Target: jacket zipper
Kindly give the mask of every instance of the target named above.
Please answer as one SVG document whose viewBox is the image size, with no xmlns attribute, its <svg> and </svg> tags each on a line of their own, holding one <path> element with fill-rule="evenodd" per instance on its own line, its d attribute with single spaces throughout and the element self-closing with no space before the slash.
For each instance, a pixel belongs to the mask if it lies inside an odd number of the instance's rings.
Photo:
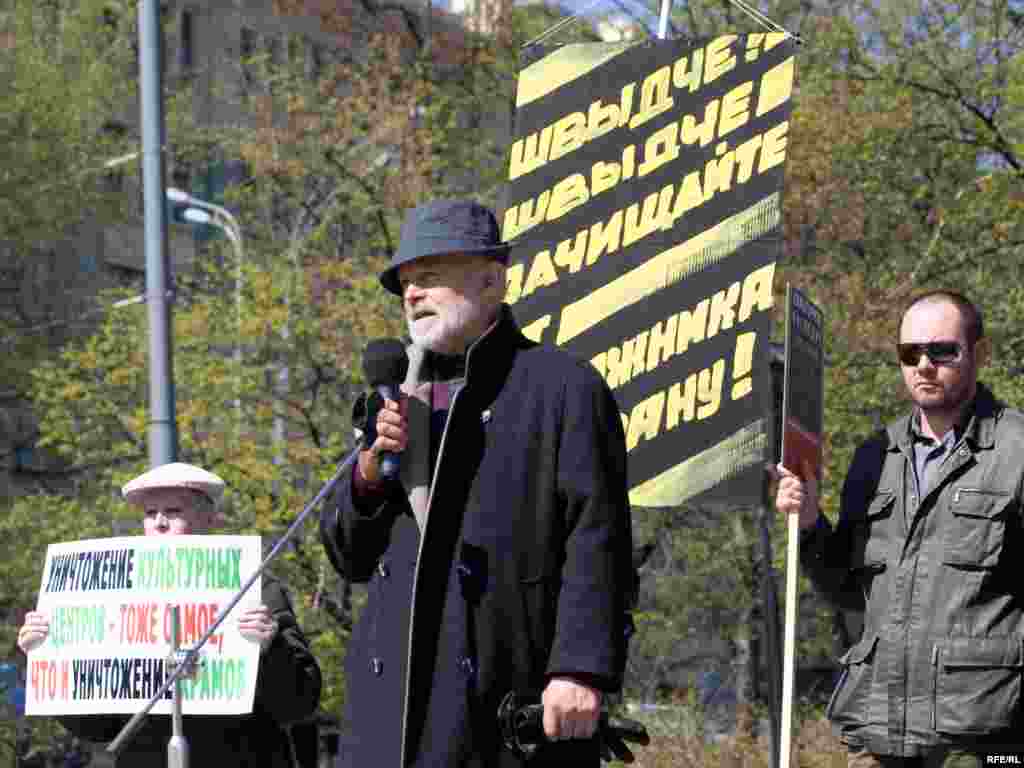
<svg viewBox="0 0 1024 768">
<path fill-rule="evenodd" d="M 826 717 L 831 718 L 838 695 L 846 683 L 849 671 L 849 666 L 845 666 L 839 679 L 832 693 L 826 708 Z"/>
<path fill-rule="evenodd" d="M 426 539 L 426 532 L 429 525 L 431 507 L 437 483 L 439 470 L 444 452 L 447 437 L 456 407 L 462 393 L 469 384 L 469 361 L 472 350 L 489 332 L 467 349 L 465 369 L 465 382 L 452 398 L 432 474 L 423 531 L 421 533 L 412 588 L 412 596 L 413 602 L 411 607 L 407 643 L 407 655 L 403 704 L 402 729 L 400 760 L 400 768 L 405 766 L 410 684 L 411 679 L 412 641 L 416 610 L 416 592 L 423 546 Z M 500 318 L 491 329 L 492 332 L 499 322 Z"/>
<path fill-rule="evenodd" d="M 931 727 L 933 731 L 937 728 L 937 717 L 938 687 L 938 673 L 939 645 L 934 644 L 931 659 L 933 670 L 933 689 L 931 713 Z"/>
<path fill-rule="evenodd" d="M 452 422 L 455 407 L 465 385 L 453 396 L 450 406 L 431 480 L 423 531 L 421 533 L 412 588 L 412 595 L 413 601 L 410 612 L 409 628 L 407 642 L 407 656 L 405 672 L 405 690 L 403 700 L 403 709 L 401 751 L 401 766 L 405 765 L 405 756 L 412 656 L 412 640 L 416 609 L 416 594 L 422 551 L 430 518 L 430 513 L 439 469 L 445 446 L 449 426 Z M 467 357 L 467 382 L 468 380 L 468 355 Z"/>
<path fill-rule="evenodd" d="M 971 494 L 995 497 L 1007 497 L 1011 495 L 1009 491 L 993 491 L 977 488 L 958 488 L 954 496 L 954 503 L 959 501 L 961 494 Z"/>
</svg>

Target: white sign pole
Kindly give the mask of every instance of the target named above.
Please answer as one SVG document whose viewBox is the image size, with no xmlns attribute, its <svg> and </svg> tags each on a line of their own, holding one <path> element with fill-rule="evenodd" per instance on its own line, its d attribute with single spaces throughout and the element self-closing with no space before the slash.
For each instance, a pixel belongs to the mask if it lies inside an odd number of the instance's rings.
<svg viewBox="0 0 1024 768">
<path fill-rule="evenodd" d="M 661 7 L 659 25 L 658 37 L 663 40 L 667 38 L 668 24 L 669 16 L 672 4 L 672 0 L 662 0 Z"/>
<path fill-rule="evenodd" d="M 783 675 L 780 733 L 780 768 L 789 768 L 791 751 L 792 705 L 794 686 L 795 634 L 797 616 L 799 555 L 799 513 L 788 514 L 787 558 L 784 642 Z"/>
<path fill-rule="evenodd" d="M 821 482 L 821 445 L 824 421 L 823 328 L 824 322 L 823 313 L 801 292 L 788 283 L 786 289 L 785 364 L 782 418 L 783 434 L 780 459 L 790 470 L 802 474 L 807 466 Z M 789 768 L 791 757 L 792 706 L 795 684 L 796 626 L 799 595 L 798 590 L 800 537 L 799 512 L 788 515 L 785 618 L 779 767 Z M 811 391 L 816 377 L 819 389 Z M 810 482 L 811 477 L 804 477 L 804 482 Z"/>
</svg>

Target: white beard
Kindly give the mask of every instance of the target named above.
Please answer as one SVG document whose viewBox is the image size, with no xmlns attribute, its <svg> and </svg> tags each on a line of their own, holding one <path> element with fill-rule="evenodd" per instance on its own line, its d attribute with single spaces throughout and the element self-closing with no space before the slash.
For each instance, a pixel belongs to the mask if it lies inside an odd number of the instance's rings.
<svg viewBox="0 0 1024 768">
<path fill-rule="evenodd" d="M 481 326 L 485 317 L 485 310 L 479 300 L 458 297 L 445 308 L 438 310 L 436 314 L 416 320 L 407 317 L 407 324 L 410 336 L 414 344 L 441 354 L 458 354 L 464 352 L 469 343 L 476 339 L 466 338 L 472 329 Z"/>
</svg>

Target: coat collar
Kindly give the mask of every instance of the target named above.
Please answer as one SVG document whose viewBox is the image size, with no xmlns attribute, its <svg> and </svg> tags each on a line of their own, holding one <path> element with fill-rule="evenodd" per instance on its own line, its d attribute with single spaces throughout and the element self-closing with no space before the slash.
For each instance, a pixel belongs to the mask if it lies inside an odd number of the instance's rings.
<svg viewBox="0 0 1024 768">
<path fill-rule="evenodd" d="M 511 361 L 518 351 L 537 345 L 521 333 L 509 306 L 503 303 L 500 308 L 497 320 L 483 335 L 469 346 L 466 355 L 466 381 L 468 387 L 503 380 Z"/>
<path fill-rule="evenodd" d="M 964 440 L 975 449 L 991 449 L 994 444 L 996 426 L 1005 406 L 995 399 L 994 395 L 983 383 L 979 382 L 973 406 L 973 411 L 965 431 Z M 914 412 L 910 412 L 887 426 L 888 450 L 911 451 L 911 420 Z"/>
</svg>

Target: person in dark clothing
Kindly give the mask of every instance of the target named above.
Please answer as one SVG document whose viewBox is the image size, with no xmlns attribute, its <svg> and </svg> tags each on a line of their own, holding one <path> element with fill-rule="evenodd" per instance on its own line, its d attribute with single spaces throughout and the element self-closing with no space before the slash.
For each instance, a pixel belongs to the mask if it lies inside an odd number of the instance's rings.
<svg viewBox="0 0 1024 768">
<path fill-rule="evenodd" d="M 348 730 L 341 739 L 341 766 L 473 768 L 522 765 L 524 758 L 503 747 L 497 721 L 498 706 L 510 692 L 541 697 L 545 740 L 529 765 L 594 766 L 600 761 L 597 727 L 603 696 L 621 689 L 629 628 L 628 600 L 633 591 L 625 442 L 619 412 L 609 388 L 591 365 L 557 348 L 533 343 L 522 335 L 503 300 L 508 246 L 499 239 L 496 221 L 489 209 L 469 201 L 436 201 L 411 210 L 403 227 L 399 249 L 380 282 L 401 298 L 412 342 L 401 404 L 387 399 L 369 424 L 369 435 L 349 483 L 344 481 L 321 515 L 321 537 L 334 566 L 349 580 L 369 583 L 369 597 L 350 642 L 346 665 Z M 381 452 L 400 454 L 398 479 L 381 477 Z"/>
<path fill-rule="evenodd" d="M 848 749 L 849 768 L 980 768 L 997 758 L 1024 757 L 1024 716 L 1020 702 L 1024 662 L 1024 583 L 1017 568 L 1024 553 L 1022 494 L 1024 480 L 1024 414 L 997 401 L 976 378 L 989 353 L 980 311 L 959 293 L 939 290 L 917 298 L 903 315 L 897 351 L 913 410 L 858 447 L 844 485 L 838 524 L 833 528 L 819 512 L 817 482 L 807 466 L 801 477 L 779 465 L 776 504 L 781 513 L 799 515 L 801 560 L 814 582 L 835 605 L 865 615 L 862 635 L 840 660 L 844 670 L 827 711 Z"/>
<path fill-rule="evenodd" d="M 295 618 L 290 599 L 281 583 L 266 572 L 262 574 L 262 604 L 239 614 L 236 630 L 261 648 L 253 711 L 245 715 L 186 715 L 183 719 L 183 732 L 188 742 L 191 763 L 223 768 L 257 766 L 272 768 L 294 768 L 285 724 L 311 716 L 320 701 L 321 677 L 319 667 Z M 173 462 L 150 470 L 123 486 L 125 499 L 144 508 L 143 532 L 148 536 L 200 534 L 209 532 L 218 519 L 216 504 L 225 486 L 220 478 L 196 466 Z M 166 765 L 167 743 L 171 736 L 171 716 L 151 713 L 117 756 L 117 768 L 152 768 Z M 93 742 L 113 741 L 130 718 L 125 715 L 76 715 L 57 718 L 74 735 Z M 26 653 L 44 643 L 49 631 L 49 620 L 43 613 L 30 611 L 17 639 L 20 648 Z"/>
<path fill-rule="evenodd" d="M 291 723 L 288 727 L 289 735 L 295 759 L 295 768 L 317 768 L 319 764 L 320 752 L 319 720 L 314 716 L 301 721 Z"/>
</svg>

